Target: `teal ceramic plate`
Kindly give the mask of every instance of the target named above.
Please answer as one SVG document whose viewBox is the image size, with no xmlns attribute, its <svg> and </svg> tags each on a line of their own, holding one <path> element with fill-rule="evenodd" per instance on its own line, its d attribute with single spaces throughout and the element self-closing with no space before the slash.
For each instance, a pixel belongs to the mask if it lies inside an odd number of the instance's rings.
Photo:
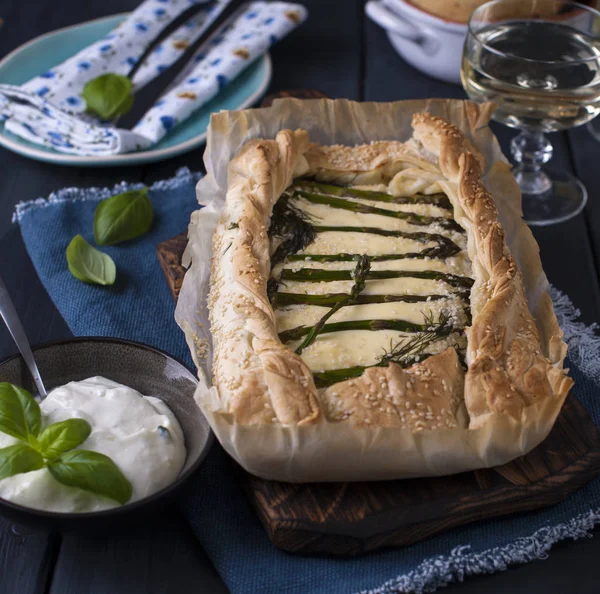
<svg viewBox="0 0 600 594">
<path fill-rule="evenodd" d="M 111 166 L 140 164 L 163 160 L 194 149 L 204 142 L 211 113 L 223 110 L 234 110 L 243 109 L 253 104 L 264 94 L 271 77 L 271 60 L 267 53 L 251 65 L 235 79 L 212 100 L 175 129 L 159 143 L 147 150 L 128 154 L 100 157 L 87 157 L 63 154 L 52 149 L 31 143 L 4 130 L 4 126 L 0 123 L 0 145 L 19 154 L 38 160 L 57 164 L 83 166 Z M 19 85 L 67 59 L 94 41 L 103 37 L 128 15 L 119 14 L 54 31 L 36 38 L 16 49 L 0 62 L 0 82 Z"/>
</svg>

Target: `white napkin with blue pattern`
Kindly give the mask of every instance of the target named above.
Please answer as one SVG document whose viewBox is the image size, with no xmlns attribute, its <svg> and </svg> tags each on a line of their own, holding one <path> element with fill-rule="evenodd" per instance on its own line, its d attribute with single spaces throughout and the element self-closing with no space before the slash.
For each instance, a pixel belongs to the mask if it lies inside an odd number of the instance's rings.
<svg viewBox="0 0 600 594">
<path fill-rule="evenodd" d="M 126 75 L 160 31 L 193 3 L 203 4 L 206 0 L 146 0 L 120 25 L 99 41 L 89 46 L 61 64 L 20 86 L 0 84 L 0 115 L 7 131 L 34 143 L 51 147 L 60 152 L 86 156 L 112 155 L 146 149 L 156 143 L 173 128 L 210 100 L 229 82 L 272 45 L 305 20 L 307 13 L 303 6 L 284 2 L 251 2 L 202 47 L 172 85 L 144 115 L 132 130 L 118 129 L 85 113 L 86 106 L 81 94 L 87 82 L 107 72 Z M 153 50 L 132 79 L 135 92 L 176 61 L 190 44 L 196 40 L 229 3 L 223 0 L 218 4 L 203 10 L 174 32 Z"/>
</svg>

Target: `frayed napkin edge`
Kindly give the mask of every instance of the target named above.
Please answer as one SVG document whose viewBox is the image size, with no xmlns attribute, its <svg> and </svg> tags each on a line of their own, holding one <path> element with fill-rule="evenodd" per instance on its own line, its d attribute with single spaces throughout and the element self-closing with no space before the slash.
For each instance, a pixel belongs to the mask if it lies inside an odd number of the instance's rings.
<svg viewBox="0 0 600 594">
<path fill-rule="evenodd" d="M 69 187 L 53 192 L 46 198 L 41 197 L 32 200 L 17 202 L 12 218 L 12 223 L 21 223 L 24 216 L 33 211 L 71 201 L 93 201 L 97 202 L 123 192 L 146 187 L 143 182 L 123 182 L 116 183 L 113 188 L 105 187 L 91 187 L 87 188 Z M 175 176 L 167 179 L 154 182 L 149 188 L 151 190 L 168 190 L 177 188 L 186 183 L 197 183 L 204 175 L 199 172 L 192 172 L 186 167 L 181 167 L 176 172 Z"/>
<path fill-rule="evenodd" d="M 469 544 L 455 547 L 448 556 L 440 556 L 427 559 L 411 572 L 397 577 L 374 589 L 363 590 L 358 594 L 422 594 L 426 592 L 432 592 L 453 582 L 463 582 L 466 576 L 481 574 L 490 574 L 507 570 L 509 565 L 526 563 L 539 559 L 548 558 L 548 551 L 558 542 L 569 538 L 576 540 L 585 537 L 591 537 L 590 533 L 600 521 L 600 508 L 580 514 L 567 522 L 541 528 L 529 536 L 519 538 L 513 542 L 503 546 L 495 547 L 476 553 L 466 553 L 470 548 Z"/>
</svg>

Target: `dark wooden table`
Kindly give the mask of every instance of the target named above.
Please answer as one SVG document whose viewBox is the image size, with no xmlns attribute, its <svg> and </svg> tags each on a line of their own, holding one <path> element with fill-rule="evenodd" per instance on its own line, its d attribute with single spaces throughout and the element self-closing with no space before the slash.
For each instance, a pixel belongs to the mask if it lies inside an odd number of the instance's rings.
<svg viewBox="0 0 600 594">
<path fill-rule="evenodd" d="M 228 592 L 178 510 L 173 507 L 143 526 L 114 532 L 111 536 L 70 534 L 60 537 L 18 527 L 0 519 L 0 594 L 126 594 L 172 593 L 217 594 Z M 364 17 L 363 0 L 303 0 L 311 15 L 307 23 L 272 50 L 274 73 L 270 91 L 294 88 L 317 88 L 331 96 L 380 101 L 429 97 L 464 97 L 461 88 L 432 80 L 408 66 L 395 54 L 383 32 Z M 67 337 L 71 334 L 38 280 L 22 242 L 18 227 L 10 223 L 15 203 L 38 197 L 66 186 L 110 186 L 121 180 L 150 182 L 173 175 L 177 168 L 184 165 L 199 171 L 203 148 L 157 165 L 103 169 L 62 167 L 30 161 L 0 148 L 0 272 L 14 298 L 28 334 L 34 343 Z M 544 267 L 552 283 L 570 295 L 587 324 L 600 319 L 600 287 L 598 279 L 600 240 L 600 205 L 595 196 L 600 190 L 600 147 L 583 128 L 565 134 L 552 134 L 555 151 L 554 164 L 573 169 L 590 191 L 590 201 L 584 213 L 565 224 L 533 230 L 540 245 Z M 597 564 L 600 554 L 600 537 L 558 544 L 548 560 L 516 567 L 500 574 L 470 578 L 445 590 L 464 594 L 478 592 L 524 594 L 593 594 L 600 592 Z M 57 28 L 132 9 L 140 0 L 105 0 L 98 2 L 75 0 L 1 0 L 0 16 L 5 21 L 0 33 L 0 57 L 35 36 Z M 0 327 L 0 359 L 15 352 L 9 335 Z M 496 131 L 506 149 L 512 132 L 498 126 Z"/>
</svg>

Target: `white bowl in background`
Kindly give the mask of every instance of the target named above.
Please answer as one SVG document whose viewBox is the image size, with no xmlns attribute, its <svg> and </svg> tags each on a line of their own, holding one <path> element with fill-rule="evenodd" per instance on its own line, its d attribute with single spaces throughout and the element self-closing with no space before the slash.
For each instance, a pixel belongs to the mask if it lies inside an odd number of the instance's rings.
<svg viewBox="0 0 600 594">
<path fill-rule="evenodd" d="M 392 45 L 400 56 L 412 66 L 433 77 L 448 82 L 460 84 L 460 68 L 464 42 L 467 31 L 467 24 L 447 21 L 423 11 L 403 0 L 368 0 L 365 9 L 366 13 L 372 20 L 385 29 Z"/>
</svg>

